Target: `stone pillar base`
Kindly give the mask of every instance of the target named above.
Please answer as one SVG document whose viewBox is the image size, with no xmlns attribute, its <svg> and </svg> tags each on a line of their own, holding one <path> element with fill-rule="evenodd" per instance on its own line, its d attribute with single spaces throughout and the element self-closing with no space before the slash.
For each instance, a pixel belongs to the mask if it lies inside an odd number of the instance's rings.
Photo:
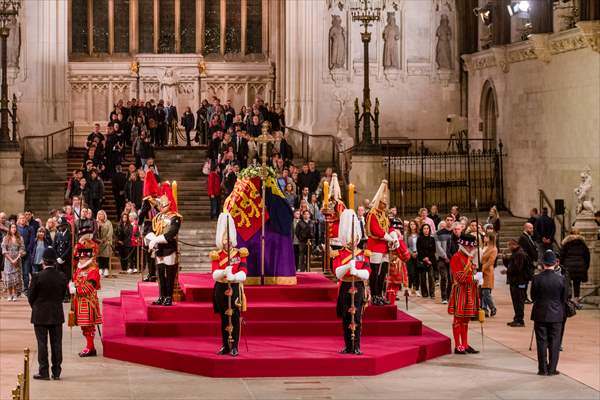
<svg viewBox="0 0 600 400">
<path fill-rule="evenodd" d="M 352 157 L 350 175 L 350 183 L 354 183 L 356 190 L 356 199 L 355 203 L 357 207 L 362 204 L 363 200 L 367 198 L 371 200 L 377 191 L 383 179 L 386 179 L 386 168 L 383 163 L 384 159 L 382 155 L 360 154 L 354 154 Z"/>
<path fill-rule="evenodd" d="M 10 150 L 0 149 L 0 210 L 9 214 L 23 212 L 25 207 L 25 195 L 23 177 L 23 169 L 21 165 L 21 155 L 19 150 Z"/>
</svg>

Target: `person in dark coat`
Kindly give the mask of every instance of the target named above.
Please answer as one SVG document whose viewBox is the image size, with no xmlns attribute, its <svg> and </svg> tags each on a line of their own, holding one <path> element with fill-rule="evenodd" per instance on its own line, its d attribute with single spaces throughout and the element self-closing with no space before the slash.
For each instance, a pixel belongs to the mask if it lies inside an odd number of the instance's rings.
<svg viewBox="0 0 600 400">
<path fill-rule="evenodd" d="M 554 220 L 548 215 L 548 210 L 545 206 L 542 210 L 542 214 L 536 221 L 535 229 L 536 237 L 538 241 L 538 246 L 544 251 L 552 248 L 553 240 L 556 232 L 556 228 Z"/>
<path fill-rule="evenodd" d="M 183 115 L 181 121 L 181 123 L 185 130 L 187 146 L 190 147 L 191 145 L 191 132 L 194 128 L 195 125 L 194 116 L 192 112 L 190 107 L 187 107 L 186 110 Z"/>
<path fill-rule="evenodd" d="M 583 237 L 577 229 L 572 229 L 569 234 L 562 242 L 562 247 L 560 253 L 560 259 L 563 266 L 568 272 L 570 279 L 573 283 L 573 294 L 577 303 L 579 301 L 580 293 L 580 287 L 582 282 L 587 282 L 588 278 L 588 272 L 590 265 L 590 251 Z"/>
<path fill-rule="evenodd" d="M 117 211 L 117 215 L 119 215 L 123 212 L 125 205 L 125 189 L 127 182 L 127 174 L 122 171 L 122 166 L 118 164 L 112 178 L 112 190 L 115 201 Z"/>
<path fill-rule="evenodd" d="M 239 164 L 241 169 L 243 169 L 247 167 L 249 152 L 248 140 L 243 136 L 242 132 L 238 130 L 232 138 L 232 142 L 234 147 L 235 158 Z"/>
<path fill-rule="evenodd" d="M 526 290 L 529 277 L 527 267 L 527 256 L 523 250 L 516 241 L 511 239 L 507 244 L 511 252 L 510 257 L 505 257 L 503 262 L 507 267 L 507 278 L 510 289 L 510 293 L 514 311 L 513 321 L 506 323 L 511 327 L 524 327 L 524 307 L 526 296 Z"/>
<path fill-rule="evenodd" d="M 125 189 L 125 198 L 136 205 L 136 210 L 141 208 L 143 193 L 143 181 L 141 181 L 137 173 L 132 173 L 129 178 L 126 184 Z"/>
<path fill-rule="evenodd" d="M 94 216 L 96 216 L 97 213 L 101 208 L 104 196 L 104 184 L 102 180 L 98 176 L 98 172 L 95 168 L 91 170 L 90 179 L 87 183 L 88 193 L 88 197 L 87 199 L 89 208 L 91 209 Z"/>
<path fill-rule="evenodd" d="M 65 320 L 62 303 L 67 291 L 67 277 L 54 267 L 57 257 L 56 251 L 50 247 L 43 252 L 43 270 L 37 274 L 33 274 L 28 295 L 28 301 L 32 308 L 31 321 L 34 327 L 38 348 L 38 361 L 39 367 L 38 374 L 33 375 L 33 379 L 49 380 L 48 343 L 48 335 L 50 339 L 52 370 L 52 379 L 56 380 L 60 379 L 62 358 L 62 326 Z"/>
<path fill-rule="evenodd" d="M 527 257 L 526 260 L 526 265 L 529 276 L 533 276 L 535 268 L 538 263 L 539 258 L 538 247 L 534 239 L 534 226 L 529 222 L 524 224 L 524 230 L 519 238 L 518 243 L 521 248 L 524 252 Z M 527 287 L 524 294 L 526 295 L 525 302 L 527 304 L 531 304 L 531 300 L 527 299 Z M 527 284 L 530 282 L 528 280 Z"/>
<path fill-rule="evenodd" d="M 421 286 L 421 293 L 423 297 L 428 297 L 435 298 L 435 284 L 433 275 L 436 264 L 436 245 L 435 240 L 431 233 L 431 227 L 427 224 L 424 223 L 421 227 L 419 236 L 417 240 L 417 255 Z"/>
<path fill-rule="evenodd" d="M 556 256 L 552 250 L 547 250 L 542 257 L 543 271 L 533 278 L 531 291 L 533 303 L 531 318 L 534 322 L 534 328 L 536 339 L 538 366 L 538 375 L 558 375 L 557 367 L 561 338 L 561 332 L 565 316 L 565 306 L 567 298 L 567 285 L 563 276 L 555 272 Z"/>
<path fill-rule="evenodd" d="M 310 210 L 304 210 L 302 214 L 302 219 L 296 224 L 295 234 L 299 243 L 299 264 L 296 269 L 303 272 L 309 272 L 310 270 L 308 251 L 309 241 L 314 240 L 314 227 L 311 218 Z"/>
</svg>

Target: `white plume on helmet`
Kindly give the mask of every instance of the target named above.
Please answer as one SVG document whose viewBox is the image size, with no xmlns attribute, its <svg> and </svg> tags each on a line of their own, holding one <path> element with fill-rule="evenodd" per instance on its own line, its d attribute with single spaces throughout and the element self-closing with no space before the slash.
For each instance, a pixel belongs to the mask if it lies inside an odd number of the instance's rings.
<svg viewBox="0 0 600 400">
<path fill-rule="evenodd" d="M 377 208 L 379 207 L 379 203 L 383 201 L 386 205 L 386 210 L 389 206 L 389 196 L 388 181 L 383 179 L 378 190 L 373 198 L 371 205 L 372 207 Z"/>
<path fill-rule="evenodd" d="M 333 173 L 331 178 L 330 187 L 330 195 L 329 197 L 334 199 L 335 200 L 340 200 L 341 198 L 341 189 L 339 183 L 338 178 L 336 173 Z"/>
<path fill-rule="evenodd" d="M 354 210 L 350 209 L 345 209 L 340 216 L 340 220 L 338 238 L 342 246 L 346 246 L 352 243 L 352 237 L 354 237 L 354 245 L 357 246 L 361 238 L 361 233 L 360 224 L 356 214 Z M 354 236 L 352 233 L 352 222 L 354 219 Z"/>
<path fill-rule="evenodd" d="M 216 247 L 219 249 L 223 249 L 227 234 L 227 220 L 229 220 L 229 238 L 231 247 L 237 247 L 237 237 L 235 225 L 233 218 L 229 213 L 224 212 L 219 215 L 218 220 L 215 241 Z"/>
</svg>

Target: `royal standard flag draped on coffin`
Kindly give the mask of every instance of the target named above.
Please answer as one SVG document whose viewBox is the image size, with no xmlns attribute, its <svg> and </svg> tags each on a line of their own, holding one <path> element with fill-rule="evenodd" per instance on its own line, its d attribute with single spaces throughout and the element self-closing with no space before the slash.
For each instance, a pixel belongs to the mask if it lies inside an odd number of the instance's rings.
<svg viewBox="0 0 600 400">
<path fill-rule="evenodd" d="M 242 239 L 246 241 L 253 237 L 262 228 L 262 182 L 260 178 L 260 166 L 245 168 L 238 176 L 233 192 L 229 195 L 224 204 L 224 211 L 229 212 L 233 218 L 238 232 Z M 291 235 L 293 213 L 277 183 L 274 170 L 268 168 L 268 174 L 265 180 L 265 222 L 274 231 L 283 235 Z"/>
</svg>

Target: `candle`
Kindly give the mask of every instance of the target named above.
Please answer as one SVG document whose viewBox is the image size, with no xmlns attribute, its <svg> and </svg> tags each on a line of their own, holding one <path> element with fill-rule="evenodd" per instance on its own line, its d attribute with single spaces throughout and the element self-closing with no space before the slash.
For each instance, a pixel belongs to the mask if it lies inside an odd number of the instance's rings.
<svg viewBox="0 0 600 400">
<path fill-rule="evenodd" d="M 353 184 L 349 184 L 348 187 L 348 208 L 353 210 L 354 209 L 355 201 L 354 203 L 355 197 L 355 185 Z"/>
<path fill-rule="evenodd" d="M 328 208 L 329 198 L 329 182 L 325 180 L 323 184 L 323 208 L 326 209 Z"/>
<path fill-rule="evenodd" d="M 173 181 L 171 185 L 173 197 L 175 202 L 176 207 L 178 202 L 177 191 L 177 187 L 178 189 L 177 182 L 175 181 Z"/>
</svg>

